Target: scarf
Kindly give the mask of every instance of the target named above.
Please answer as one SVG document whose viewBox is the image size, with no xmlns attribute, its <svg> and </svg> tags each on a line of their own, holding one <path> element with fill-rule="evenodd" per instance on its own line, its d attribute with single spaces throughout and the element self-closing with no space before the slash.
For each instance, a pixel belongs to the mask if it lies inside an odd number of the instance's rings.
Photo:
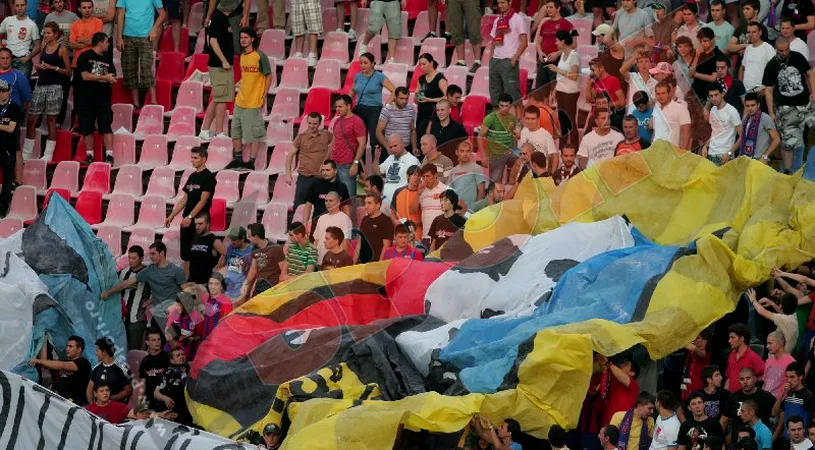
<svg viewBox="0 0 815 450">
<path fill-rule="evenodd" d="M 619 428 L 620 434 L 617 448 L 620 450 L 627 450 L 628 443 L 634 419 L 634 409 L 629 409 L 625 414 L 622 420 Z M 648 450 L 652 440 L 648 432 L 648 425 L 646 419 L 638 419 L 642 422 L 642 426 L 637 450 Z"/>
<path fill-rule="evenodd" d="M 498 18 L 496 29 L 496 36 L 493 41 L 498 44 L 503 44 L 504 38 L 504 34 L 510 32 L 510 19 L 515 15 L 514 11 L 510 8 L 508 12 Z"/>
<path fill-rule="evenodd" d="M 741 128 L 744 130 L 741 144 L 739 154 L 753 158 L 755 153 L 755 149 L 757 142 L 762 113 L 760 112 L 755 116 L 746 116 Z"/>
</svg>

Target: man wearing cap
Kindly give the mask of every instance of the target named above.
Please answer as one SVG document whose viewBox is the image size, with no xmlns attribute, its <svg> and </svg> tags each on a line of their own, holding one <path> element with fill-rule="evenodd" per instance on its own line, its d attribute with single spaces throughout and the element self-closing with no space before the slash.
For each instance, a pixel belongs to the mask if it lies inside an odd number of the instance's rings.
<svg viewBox="0 0 815 450">
<path fill-rule="evenodd" d="M 519 73 L 519 59 L 528 46 L 528 39 L 529 31 L 522 15 L 517 13 L 511 8 L 509 0 L 498 0 L 497 5 L 500 16 L 493 23 L 490 34 L 491 40 L 490 44 L 493 48 L 492 55 L 489 64 L 489 89 L 492 106 L 498 105 L 500 96 L 505 93 L 509 94 L 513 102 L 520 100 L 521 96 Z"/>
<path fill-rule="evenodd" d="M 263 431 L 263 435 L 264 445 L 260 447 L 266 449 L 271 450 L 275 450 L 279 449 L 282 442 L 281 429 L 277 424 L 269 423 L 265 425 Z"/>
<path fill-rule="evenodd" d="M 295 277 L 307 273 L 314 272 L 318 266 L 318 249 L 309 241 L 305 227 L 301 222 L 292 222 L 288 229 L 289 241 L 284 266 L 288 277 Z"/>
<path fill-rule="evenodd" d="M 678 29 L 678 25 L 668 11 L 664 0 L 660 0 L 649 5 L 654 15 L 655 19 L 651 25 L 651 36 L 648 41 L 649 46 L 653 47 L 653 58 L 654 62 L 668 61 L 673 59 L 673 51 L 671 48 L 673 33 Z"/>
<path fill-rule="evenodd" d="M 240 291 L 252 262 L 252 254 L 254 247 L 248 242 L 246 230 L 241 226 L 233 226 L 228 230 L 227 235 L 230 242 L 216 269 L 217 270 L 225 266 L 226 268 L 226 294 L 234 303 L 240 296 Z"/>
<path fill-rule="evenodd" d="M 3 184 L 0 196 L 0 217 L 4 217 L 8 212 L 12 197 L 11 193 L 15 178 L 15 171 L 18 157 L 19 141 L 19 125 L 23 120 L 23 113 L 20 107 L 11 100 L 9 83 L 0 79 L 0 147 L 0 166 L 2 166 Z M 4 51 L 1 55 L 6 55 Z"/>
<path fill-rule="evenodd" d="M 318 251 L 318 257 L 317 261 L 321 262 L 327 251 L 325 243 L 326 230 L 331 227 L 338 227 L 344 234 L 344 239 L 342 242 L 342 248 L 347 250 L 348 246 L 347 242 L 351 235 L 353 224 L 349 216 L 340 210 L 340 197 L 337 192 L 332 191 L 326 194 L 325 203 L 327 213 L 320 216 L 317 221 L 313 235 L 315 244 Z"/>
</svg>

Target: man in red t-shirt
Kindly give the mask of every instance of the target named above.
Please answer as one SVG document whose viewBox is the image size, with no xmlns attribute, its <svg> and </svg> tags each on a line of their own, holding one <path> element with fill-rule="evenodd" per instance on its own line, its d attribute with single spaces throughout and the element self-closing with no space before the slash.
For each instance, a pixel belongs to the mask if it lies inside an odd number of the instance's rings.
<svg viewBox="0 0 815 450">
<path fill-rule="evenodd" d="M 637 364 L 628 357 L 619 360 L 617 364 L 614 363 L 601 356 L 598 360 L 598 362 L 605 364 L 609 384 L 605 410 L 603 416 L 602 424 L 608 424 L 615 413 L 621 411 L 626 411 L 634 407 L 639 392 L 639 388 L 636 378 L 639 373 L 639 368 Z"/>
<path fill-rule="evenodd" d="M 692 393 L 704 388 L 706 384 L 701 375 L 703 369 L 711 364 L 711 355 L 708 349 L 709 345 L 713 337 L 709 329 L 704 329 L 693 342 L 685 347 L 686 356 L 683 368 L 681 391 L 682 400 L 687 401 Z"/>
<path fill-rule="evenodd" d="M 364 123 L 361 118 L 352 112 L 352 98 L 347 95 L 341 95 L 335 102 L 336 113 L 331 130 L 333 134 L 332 143 L 326 158 L 335 162 L 337 166 L 337 178 L 346 185 L 349 195 L 353 196 L 356 192 L 356 178 L 360 167 L 359 163 L 364 153 L 367 140 L 367 132 Z"/>
<path fill-rule="evenodd" d="M 608 74 L 602 62 L 598 57 L 590 61 L 590 67 L 592 74 L 586 93 L 588 103 L 594 103 L 596 97 L 605 92 L 611 100 L 609 105 L 612 110 L 623 110 L 625 107 L 625 96 L 619 79 L 612 75 Z"/>
<path fill-rule="evenodd" d="M 619 156 L 637 152 L 649 148 L 650 144 L 639 136 L 638 121 L 636 117 L 629 114 L 624 117 L 623 122 L 623 134 L 625 139 L 617 144 L 614 155 Z"/>
<path fill-rule="evenodd" d="M 88 405 L 85 409 L 97 416 L 113 424 L 120 424 L 124 422 L 128 419 L 134 419 L 135 417 L 131 409 L 125 404 L 115 401 L 110 401 L 110 389 L 108 385 L 105 381 L 101 381 L 94 385 L 94 403 Z"/>
<path fill-rule="evenodd" d="M 757 379 L 763 377 L 765 365 L 761 357 L 749 347 L 750 333 L 746 325 L 737 322 L 729 327 L 729 342 L 731 349 L 728 359 L 726 373 L 727 380 L 724 387 L 731 392 L 738 392 L 741 388 L 739 382 L 739 374 L 742 369 L 749 368 L 753 370 Z"/>
<path fill-rule="evenodd" d="M 549 18 L 541 23 L 535 40 L 538 62 L 537 76 L 535 85 L 537 89 L 542 89 L 543 93 L 542 97 L 547 99 L 555 83 L 557 75 L 554 71 L 547 70 L 545 66 L 551 64 L 558 64 L 561 54 L 556 45 L 556 33 L 561 30 L 569 32 L 573 29 L 573 24 L 561 16 L 561 0 L 546 0 L 544 7 L 545 15 Z"/>
</svg>

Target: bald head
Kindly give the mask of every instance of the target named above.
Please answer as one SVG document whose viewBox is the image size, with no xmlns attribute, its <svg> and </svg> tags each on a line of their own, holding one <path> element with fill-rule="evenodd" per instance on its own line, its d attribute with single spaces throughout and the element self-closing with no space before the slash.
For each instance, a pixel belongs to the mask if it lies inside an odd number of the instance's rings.
<svg viewBox="0 0 815 450">
<path fill-rule="evenodd" d="M 326 197 L 335 200 L 340 200 L 341 197 L 340 196 L 336 191 L 331 191 L 326 194 Z"/>
<path fill-rule="evenodd" d="M 431 134 L 426 134 L 420 138 L 420 147 L 423 155 L 427 155 L 435 150 L 437 145 L 437 140 L 435 136 Z"/>
<path fill-rule="evenodd" d="M 397 156 L 400 156 L 405 153 L 405 148 L 403 143 L 402 138 L 399 134 L 392 134 L 388 139 L 388 152 Z"/>
</svg>

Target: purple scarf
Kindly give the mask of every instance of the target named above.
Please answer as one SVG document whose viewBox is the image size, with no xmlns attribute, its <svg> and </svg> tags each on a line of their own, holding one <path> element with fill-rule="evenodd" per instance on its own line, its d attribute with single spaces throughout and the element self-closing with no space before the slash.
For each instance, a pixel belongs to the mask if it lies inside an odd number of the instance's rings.
<svg viewBox="0 0 815 450">
<path fill-rule="evenodd" d="M 619 428 L 620 434 L 617 448 L 620 450 L 634 450 L 632 449 L 627 449 L 633 422 L 635 420 L 633 409 L 629 409 L 625 414 L 622 420 Z M 640 419 L 642 424 L 639 442 L 637 450 L 648 450 L 652 440 L 648 432 L 648 424 L 646 419 Z"/>
<path fill-rule="evenodd" d="M 740 148 L 739 155 L 743 155 L 752 158 L 754 157 L 758 138 L 760 124 L 763 112 L 759 111 L 759 113 L 754 116 L 748 116 L 744 119 L 743 126 L 743 136 Z"/>
</svg>

